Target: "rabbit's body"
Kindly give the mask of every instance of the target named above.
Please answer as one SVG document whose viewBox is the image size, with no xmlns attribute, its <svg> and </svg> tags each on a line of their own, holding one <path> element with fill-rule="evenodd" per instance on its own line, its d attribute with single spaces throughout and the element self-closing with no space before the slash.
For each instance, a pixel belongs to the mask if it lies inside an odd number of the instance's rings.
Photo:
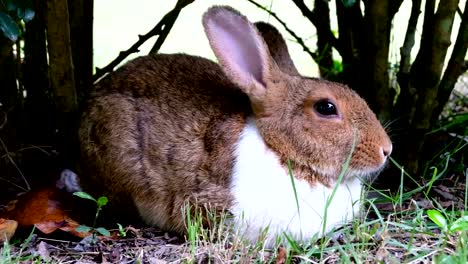
<svg viewBox="0 0 468 264">
<path fill-rule="evenodd" d="M 80 128 L 82 180 L 84 189 L 94 193 L 107 195 L 111 202 L 120 206 L 133 205 L 146 223 L 182 233 L 185 229 L 185 206 L 206 207 L 216 211 L 226 211 L 231 214 L 235 224 L 253 242 L 261 233 L 260 229 L 269 227 L 268 243 L 273 243 L 275 235 L 285 232 L 297 239 L 308 240 L 314 235 L 351 219 L 358 211 L 361 192 L 361 178 L 377 173 L 383 166 L 391 150 L 391 142 L 373 113 L 357 94 L 345 86 L 325 81 L 300 76 L 290 60 L 285 46 L 280 50 L 269 50 L 253 25 L 237 12 L 227 7 L 216 7 L 209 10 L 204 18 L 205 29 L 220 64 L 198 57 L 180 54 L 148 56 L 136 59 L 100 81 L 91 94 Z M 349 167 L 339 183 L 343 166 L 354 149 Z M 265 28 L 259 26 L 266 39 L 278 35 L 276 31 L 264 33 Z M 276 37 L 275 45 L 285 45 L 281 37 Z"/>
<path fill-rule="evenodd" d="M 251 111 L 247 96 L 235 88 L 233 84 L 227 81 L 218 65 L 206 59 L 184 55 L 159 55 L 138 58 L 99 83 L 89 102 L 90 107 L 83 119 L 79 138 L 89 143 L 82 148 L 85 159 L 97 164 L 86 172 L 92 176 L 90 188 L 97 187 L 97 191 L 103 190 L 101 186 L 106 186 L 107 194 L 112 200 L 119 199 L 120 190 L 132 199 L 146 222 L 171 230 L 182 231 L 184 227 L 184 220 L 182 208 L 187 199 L 197 199 L 200 204 L 210 204 L 219 208 L 229 208 L 232 202 L 229 186 L 234 162 L 233 153 L 246 120 Z M 186 82 L 181 79 L 173 79 L 173 75 L 178 72 L 191 76 L 191 82 Z M 150 76 L 159 76 L 159 82 L 154 82 Z M 195 69 L 205 69 L 202 73 Z M 219 133 L 219 131 L 229 131 L 229 133 Z"/>
</svg>

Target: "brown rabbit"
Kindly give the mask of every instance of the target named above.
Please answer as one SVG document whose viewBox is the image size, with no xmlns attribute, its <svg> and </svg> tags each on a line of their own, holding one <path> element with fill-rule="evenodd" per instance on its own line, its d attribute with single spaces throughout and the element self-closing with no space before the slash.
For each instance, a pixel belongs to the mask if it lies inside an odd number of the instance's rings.
<svg viewBox="0 0 468 264">
<path fill-rule="evenodd" d="M 91 94 L 80 128 L 82 181 L 85 190 L 108 196 L 111 202 L 123 208 L 129 204 L 135 207 L 143 220 L 148 224 L 183 233 L 185 229 L 185 204 L 230 212 L 234 224 L 249 240 L 256 241 L 262 229 L 268 227 L 267 244 L 273 245 L 276 235 L 286 232 L 297 240 L 306 240 L 349 220 L 358 213 L 362 187 L 361 179 L 374 175 L 383 168 L 392 149 L 391 141 L 375 116 L 362 98 L 344 85 L 300 76 L 290 58 L 284 41 L 274 27 L 257 23 L 258 29 L 237 11 L 229 7 L 216 6 L 209 9 L 203 17 L 203 24 L 211 46 L 220 64 L 202 58 L 183 54 L 152 55 L 135 59 L 100 81 Z M 351 161 L 341 182 L 338 178 L 354 146 Z"/>
</svg>

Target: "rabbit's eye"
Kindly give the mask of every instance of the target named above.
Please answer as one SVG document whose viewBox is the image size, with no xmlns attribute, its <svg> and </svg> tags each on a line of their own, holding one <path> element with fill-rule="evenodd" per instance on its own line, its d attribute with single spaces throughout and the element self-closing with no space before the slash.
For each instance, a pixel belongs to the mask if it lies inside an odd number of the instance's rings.
<svg viewBox="0 0 468 264">
<path fill-rule="evenodd" d="M 320 114 L 326 116 L 337 115 L 337 111 L 336 106 L 332 103 L 326 100 L 325 100 L 317 102 L 314 106 L 316 111 Z"/>
</svg>

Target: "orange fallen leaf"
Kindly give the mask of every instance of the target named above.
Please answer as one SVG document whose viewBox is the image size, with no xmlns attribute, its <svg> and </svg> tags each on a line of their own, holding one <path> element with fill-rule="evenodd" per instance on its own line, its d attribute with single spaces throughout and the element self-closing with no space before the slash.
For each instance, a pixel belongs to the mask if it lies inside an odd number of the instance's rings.
<svg viewBox="0 0 468 264">
<path fill-rule="evenodd" d="M 0 242 L 9 241 L 14 234 L 17 228 L 18 224 L 17 222 L 13 220 L 9 220 L 1 218 L 0 219 Z"/>
<path fill-rule="evenodd" d="M 31 191 L 19 196 L 17 200 L 7 213 L 7 218 L 12 219 L 17 221 L 20 227 L 36 226 L 41 232 L 48 234 L 58 229 L 68 232 L 79 237 L 84 237 L 90 234 L 89 233 L 77 232 L 75 228 L 79 226 L 79 223 L 71 218 L 68 214 L 69 210 L 63 209 L 69 205 L 66 204 L 71 194 L 63 192 L 53 187 L 36 190 Z"/>
<path fill-rule="evenodd" d="M 45 221 L 38 223 L 35 224 L 35 227 L 42 232 L 46 234 L 50 234 L 58 229 L 72 234 L 78 237 L 83 238 L 88 236 L 92 234 L 88 232 L 80 232 L 76 231 L 76 229 L 79 225 L 77 222 L 70 218 L 65 219 L 67 220 L 61 221 Z"/>
</svg>

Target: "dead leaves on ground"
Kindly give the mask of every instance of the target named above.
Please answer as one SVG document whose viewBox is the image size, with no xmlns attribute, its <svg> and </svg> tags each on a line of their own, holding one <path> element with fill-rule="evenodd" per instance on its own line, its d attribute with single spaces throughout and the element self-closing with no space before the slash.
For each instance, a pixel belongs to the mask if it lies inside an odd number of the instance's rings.
<svg viewBox="0 0 468 264">
<path fill-rule="evenodd" d="M 14 234 L 17 228 L 18 224 L 18 222 L 17 221 L 0 218 L 0 242 L 9 241 Z"/>
<path fill-rule="evenodd" d="M 28 192 L 20 196 L 15 200 L 7 204 L 5 212 L 0 212 L 0 239 L 4 237 L 10 239 L 15 232 L 17 228 L 29 227 L 34 226 L 43 233 L 49 234 L 57 230 L 61 230 L 82 238 L 91 235 L 88 233 L 75 231 L 80 224 L 69 216 L 69 209 L 70 205 L 68 203 L 70 194 L 62 191 L 54 187 L 50 187 Z"/>
</svg>

